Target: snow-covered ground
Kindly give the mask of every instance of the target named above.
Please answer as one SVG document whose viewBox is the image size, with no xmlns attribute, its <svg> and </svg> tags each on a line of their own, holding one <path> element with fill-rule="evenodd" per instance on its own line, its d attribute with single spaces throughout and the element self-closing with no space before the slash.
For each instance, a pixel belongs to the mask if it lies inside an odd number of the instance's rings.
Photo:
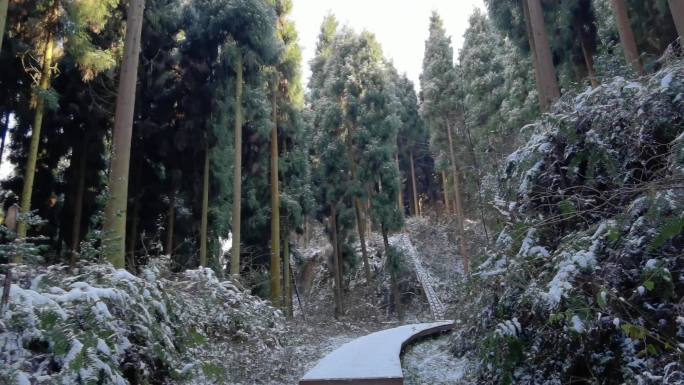
<svg viewBox="0 0 684 385">
<path fill-rule="evenodd" d="M 419 342 L 409 347 L 404 354 L 402 360 L 402 365 L 404 369 L 404 385 L 451 385 L 470 384 L 473 382 L 466 380 L 466 372 L 469 364 L 467 359 L 461 358 L 456 358 L 450 351 L 450 342 L 448 338 L 440 337 L 439 338 L 429 339 Z"/>
</svg>

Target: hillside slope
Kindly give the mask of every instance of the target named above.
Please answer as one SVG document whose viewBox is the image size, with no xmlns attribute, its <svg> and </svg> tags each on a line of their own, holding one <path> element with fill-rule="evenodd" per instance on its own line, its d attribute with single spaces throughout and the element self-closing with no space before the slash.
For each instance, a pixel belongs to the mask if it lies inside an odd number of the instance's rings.
<svg viewBox="0 0 684 385">
<path fill-rule="evenodd" d="M 651 76 L 637 80 L 619 78 L 575 96 L 565 96 L 549 114 L 533 125 L 530 141 L 508 157 L 505 175 L 496 191 L 498 210 L 505 215 L 505 223 L 493 248 L 465 286 L 458 307 L 451 310 L 468 324 L 454 338 L 453 351 L 458 355 L 468 354 L 482 362 L 478 370 L 479 384 L 684 384 L 684 270 L 684 63 L 680 59 Z"/>
</svg>

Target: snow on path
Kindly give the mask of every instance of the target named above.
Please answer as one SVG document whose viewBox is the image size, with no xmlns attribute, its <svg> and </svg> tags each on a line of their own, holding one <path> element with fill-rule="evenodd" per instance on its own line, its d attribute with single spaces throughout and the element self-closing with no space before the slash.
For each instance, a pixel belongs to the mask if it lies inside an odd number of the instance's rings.
<svg viewBox="0 0 684 385">
<path fill-rule="evenodd" d="M 406 325 L 369 334 L 345 344 L 325 357 L 301 379 L 299 385 L 312 384 L 318 384 L 338 380 L 356 381 L 388 379 L 403 379 L 400 356 L 402 348 L 414 339 L 427 335 L 449 330 L 453 325 L 453 321 L 442 321 L 440 322 Z"/>
<path fill-rule="evenodd" d="M 417 252 L 408 234 L 402 233 L 392 237 L 390 240 L 391 243 L 403 250 L 409 259 L 413 264 L 417 278 L 424 290 L 432 313 L 435 320 L 443 320 L 447 309 L 438 296 L 434 289 L 433 279 L 429 272 L 424 268 Z"/>
</svg>

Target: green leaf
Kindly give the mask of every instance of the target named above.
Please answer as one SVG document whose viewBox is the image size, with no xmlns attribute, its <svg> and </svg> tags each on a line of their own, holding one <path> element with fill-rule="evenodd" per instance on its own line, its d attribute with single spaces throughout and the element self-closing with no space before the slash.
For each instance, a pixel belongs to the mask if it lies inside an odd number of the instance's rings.
<svg viewBox="0 0 684 385">
<path fill-rule="evenodd" d="M 575 207 L 572 201 L 568 200 L 564 200 L 560 202 L 559 203 L 559 209 L 561 214 L 565 217 L 567 217 L 575 213 L 576 211 Z"/>
<path fill-rule="evenodd" d="M 652 291 L 654 288 L 654 282 L 650 280 L 648 280 L 644 282 L 643 285 L 648 291 Z"/>
<path fill-rule="evenodd" d="M 668 241 L 684 232 L 684 216 L 682 217 L 677 217 L 668 219 L 660 228 L 657 235 L 653 239 L 649 245 L 648 250 L 649 252 L 653 252 L 659 248 Z"/>
<path fill-rule="evenodd" d="M 601 294 L 605 292 L 599 292 L 596 296 L 597 303 L 599 307 L 604 308 L 606 307 L 607 303 L 607 302 L 603 295 Z"/>
</svg>

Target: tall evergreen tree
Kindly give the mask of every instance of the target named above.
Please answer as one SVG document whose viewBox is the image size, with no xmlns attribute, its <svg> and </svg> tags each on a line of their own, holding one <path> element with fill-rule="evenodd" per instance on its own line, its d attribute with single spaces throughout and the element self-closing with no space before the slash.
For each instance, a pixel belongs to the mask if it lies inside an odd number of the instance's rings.
<svg viewBox="0 0 684 385">
<path fill-rule="evenodd" d="M 398 109 L 401 121 L 398 137 L 399 156 L 405 158 L 408 163 L 409 186 L 407 189 L 410 193 L 410 197 L 409 201 L 412 215 L 421 215 L 418 191 L 418 176 L 416 170 L 416 161 L 430 155 L 425 151 L 428 141 L 428 134 L 419 113 L 418 101 L 414 85 L 405 75 L 403 75 L 394 79 L 398 101 L 400 105 Z"/>
<path fill-rule="evenodd" d="M 455 90 L 456 84 L 456 73 L 453 66 L 453 49 L 451 45 L 451 39 L 447 36 L 441 18 L 434 12 L 430 19 L 430 33 L 425 45 L 425 55 L 423 61 L 423 71 L 420 78 L 421 82 L 421 115 L 430 133 L 432 149 L 439 164 L 439 159 L 442 159 L 442 165 L 447 164 L 453 186 L 454 205 L 458 224 L 460 252 L 464 263 L 464 269 L 467 274 L 469 257 L 465 246 L 464 231 L 464 215 L 461 205 L 461 198 L 459 168 L 456 162 L 454 145 L 455 141 L 453 130 L 458 120 L 462 118 L 455 109 L 457 103 Z M 448 198 L 445 185 L 445 203 Z"/>
<path fill-rule="evenodd" d="M 681 0 L 668 0 L 670 11 L 672 15 L 680 40 L 680 42 L 684 40 L 684 2 Z"/>
<path fill-rule="evenodd" d="M 2 48 L 4 39 L 5 25 L 6 23 L 9 0 L 0 0 L 0 53 L 2 52 Z"/>
<path fill-rule="evenodd" d="M 633 66 L 638 73 L 643 73 L 644 70 L 641 61 L 633 31 L 631 25 L 626 0 L 611 0 L 611 3 L 617 24 L 621 42 L 623 47 L 625 57 L 628 63 Z"/>
<path fill-rule="evenodd" d="M 544 16 L 541 4 L 541 0 L 525 0 L 527 5 L 527 10 L 529 15 L 531 31 L 530 35 L 533 42 L 534 56 L 537 62 L 539 74 L 539 79 L 543 92 L 541 104 L 542 110 L 548 110 L 553 103 L 560 97 L 560 90 L 556 78 L 556 74 L 545 25 L 544 20 Z"/>
<path fill-rule="evenodd" d="M 35 111 L 31 127 L 31 139 L 24 170 L 24 177 L 21 198 L 21 211 L 24 218 L 31 209 L 34 180 L 44 118 L 47 110 L 57 109 L 57 94 L 51 86 L 55 65 L 55 45 L 58 41 L 68 56 L 80 70 L 83 80 L 89 81 L 97 74 L 113 67 L 115 63 L 112 50 L 104 50 L 92 43 L 93 34 L 100 32 L 110 18 L 112 10 L 119 0 L 110 0 L 99 2 L 57 1 L 40 0 L 35 2 L 29 10 L 28 24 L 32 27 L 22 29 L 18 34 L 18 38 L 33 47 L 28 50 L 38 58 L 40 70 L 32 70 L 33 66 L 29 65 L 27 69 L 37 86 L 31 100 L 31 105 Z M 20 238 L 26 238 L 27 228 L 25 220 L 20 220 L 17 231 Z"/>
<path fill-rule="evenodd" d="M 112 165 L 109 178 L 110 196 L 105 215 L 104 230 L 106 239 L 104 252 L 107 259 L 117 268 L 123 268 L 125 264 L 126 230 L 126 219 L 130 155 L 131 140 L 134 115 L 137 76 L 141 38 L 142 25 L 144 14 L 144 0 L 131 0 L 128 11 L 127 26 L 123 59 L 117 97 L 114 129 L 113 134 Z"/>
<path fill-rule="evenodd" d="M 292 293 L 290 261 L 290 232 L 298 230 L 302 226 L 303 218 L 311 209 L 311 199 L 309 185 L 308 148 L 306 141 L 307 130 L 302 117 L 304 102 L 300 73 L 301 53 L 294 24 L 289 18 L 293 3 L 289 0 L 278 0 L 273 3 L 277 17 L 277 36 L 283 47 L 275 67 L 277 79 L 272 85 L 272 107 L 273 119 L 277 128 L 277 139 L 270 142 L 276 146 L 278 164 L 272 164 L 271 169 L 278 170 L 272 174 L 271 185 L 280 179 L 278 194 L 279 211 L 283 213 L 278 219 L 280 239 L 272 236 L 271 242 L 277 239 L 282 245 L 282 304 L 287 315 L 292 316 Z M 277 211 L 272 208 L 272 225 Z M 278 256 L 280 263 L 280 254 L 272 253 Z M 275 275 L 273 269 L 270 274 Z"/>
</svg>

